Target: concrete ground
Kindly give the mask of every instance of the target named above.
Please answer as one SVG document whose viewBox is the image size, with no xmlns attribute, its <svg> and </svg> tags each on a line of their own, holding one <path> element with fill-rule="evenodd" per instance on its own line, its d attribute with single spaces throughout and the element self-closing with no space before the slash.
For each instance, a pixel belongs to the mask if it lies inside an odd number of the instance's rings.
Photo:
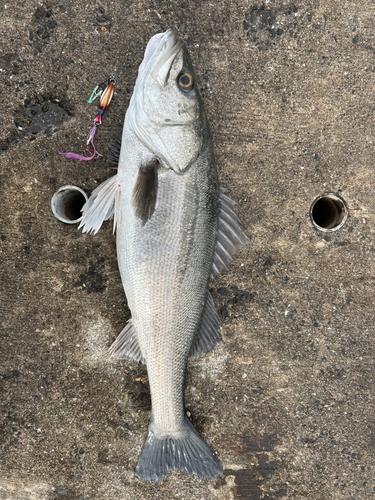
<svg viewBox="0 0 375 500">
<path fill-rule="evenodd" d="M 358 500 L 375 498 L 374 328 L 375 230 L 374 146 L 375 76 L 374 4 L 371 0 L 228 1 L 144 1 L 96 0 L 92 2 L 5 0 L 0 4 L 1 200 L 1 347 L 0 351 L 1 411 L 0 438 L 1 449 L 0 496 L 2 500 L 226 499 L 265 499 Z M 129 317 L 117 267 L 114 239 L 110 222 L 96 236 L 80 234 L 75 226 L 60 224 L 50 212 L 50 197 L 59 186 L 72 183 L 90 192 L 113 172 L 104 157 L 85 165 L 59 157 L 58 151 L 81 151 L 97 107 L 86 102 L 94 86 L 115 72 L 118 78 L 115 96 L 97 136 L 97 149 L 104 154 L 110 138 L 119 134 L 146 43 L 151 36 L 175 24 L 188 44 L 211 125 L 221 182 L 238 203 L 237 208 L 253 244 L 239 254 L 228 271 L 212 283 L 212 294 L 223 318 L 223 342 L 205 358 L 190 364 L 187 379 L 186 403 L 197 429 L 221 458 L 226 478 L 210 482 L 171 472 L 161 484 L 147 485 L 135 478 L 134 471 L 148 425 L 150 401 L 145 367 L 108 359 L 107 349 Z M 310 221 L 309 208 L 316 197 L 328 191 L 340 194 L 349 207 L 349 218 L 342 228 L 329 234 L 315 229 Z"/>
</svg>

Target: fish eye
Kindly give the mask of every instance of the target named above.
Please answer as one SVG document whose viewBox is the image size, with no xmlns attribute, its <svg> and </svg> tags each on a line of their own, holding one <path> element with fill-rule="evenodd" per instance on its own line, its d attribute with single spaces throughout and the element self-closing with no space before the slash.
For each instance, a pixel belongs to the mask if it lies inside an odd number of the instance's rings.
<svg viewBox="0 0 375 500">
<path fill-rule="evenodd" d="M 192 89 L 194 85 L 194 79 L 191 73 L 184 72 L 179 75 L 179 76 L 177 81 L 180 88 L 182 90 L 185 92 L 190 92 Z"/>
</svg>

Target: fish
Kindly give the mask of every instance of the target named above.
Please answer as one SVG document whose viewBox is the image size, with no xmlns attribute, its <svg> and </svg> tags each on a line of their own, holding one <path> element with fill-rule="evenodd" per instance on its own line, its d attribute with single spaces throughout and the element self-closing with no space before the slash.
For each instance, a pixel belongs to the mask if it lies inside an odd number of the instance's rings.
<svg viewBox="0 0 375 500">
<path fill-rule="evenodd" d="M 135 470 L 137 478 L 152 483 L 160 481 L 172 470 L 186 472 L 198 478 L 211 480 L 223 475 L 222 465 L 207 443 L 199 436 L 185 413 L 184 400 L 184 383 L 188 360 L 204 356 L 221 341 L 220 320 L 209 288 L 211 280 L 227 267 L 236 252 L 250 242 L 234 209 L 234 202 L 219 184 L 210 131 L 192 64 L 186 45 L 179 37 L 176 28 L 170 28 L 165 32 L 154 35 L 147 45 L 124 122 L 117 173 L 96 188 L 83 208 L 83 215 L 80 227 L 86 233 L 97 233 L 104 221 L 113 216 L 119 269 L 131 316 L 124 328 L 110 348 L 111 356 L 146 364 L 151 396 L 151 413 L 147 436 Z"/>
</svg>

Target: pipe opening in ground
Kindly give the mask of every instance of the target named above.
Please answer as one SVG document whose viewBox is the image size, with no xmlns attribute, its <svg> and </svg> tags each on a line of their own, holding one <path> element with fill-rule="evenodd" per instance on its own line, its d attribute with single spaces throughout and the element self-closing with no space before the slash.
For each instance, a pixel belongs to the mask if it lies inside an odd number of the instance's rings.
<svg viewBox="0 0 375 500">
<path fill-rule="evenodd" d="M 75 186 L 63 186 L 54 194 L 51 200 L 51 208 L 56 218 L 62 222 L 69 224 L 73 224 L 78 222 L 82 219 L 82 215 L 81 211 L 88 198 L 85 192 Z"/>
<path fill-rule="evenodd" d="M 322 231 L 335 231 L 339 229 L 344 225 L 348 215 L 348 209 L 344 200 L 340 197 L 332 193 L 328 193 L 318 197 L 312 204 L 310 210 L 310 217 L 312 222 L 316 228 Z"/>
</svg>

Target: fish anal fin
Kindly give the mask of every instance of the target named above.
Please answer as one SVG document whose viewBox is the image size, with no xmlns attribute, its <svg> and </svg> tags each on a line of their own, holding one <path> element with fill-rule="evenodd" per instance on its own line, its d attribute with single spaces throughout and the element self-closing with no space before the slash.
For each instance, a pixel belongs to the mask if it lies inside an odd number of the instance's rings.
<svg viewBox="0 0 375 500">
<path fill-rule="evenodd" d="M 141 363 L 145 363 L 139 343 L 137 334 L 131 319 L 129 320 L 124 329 L 120 333 L 109 349 L 110 355 L 116 358 L 121 359 L 126 359 L 137 362 Z"/>
<path fill-rule="evenodd" d="M 220 332 L 220 319 L 211 295 L 209 292 L 208 294 L 200 323 L 197 332 L 195 336 L 190 350 L 189 359 L 195 359 L 206 354 L 216 346 L 222 339 Z"/>
<path fill-rule="evenodd" d="M 234 254 L 241 248 L 249 244 L 250 240 L 244 231 L 243 226 L 239 218 L 233 209 L 235 202 L 225 194 L 225 189 L 220 188 L 219 205 L 220 203 L 217 238 L 211 275 L 211 279 L 220 274 L 233 259 Z"/>
<path fill-rule="evenodd" d="M 145 166 L 141 166 L 139 169 L 138 175 L 133 192 L 132 201 L 136 217 L 141 219 L 143 225 L 150 219 L 154 212 L 157 198 L 158 178 L 158 161 L 154 159 L 154 161 Z"/>
</svg>

